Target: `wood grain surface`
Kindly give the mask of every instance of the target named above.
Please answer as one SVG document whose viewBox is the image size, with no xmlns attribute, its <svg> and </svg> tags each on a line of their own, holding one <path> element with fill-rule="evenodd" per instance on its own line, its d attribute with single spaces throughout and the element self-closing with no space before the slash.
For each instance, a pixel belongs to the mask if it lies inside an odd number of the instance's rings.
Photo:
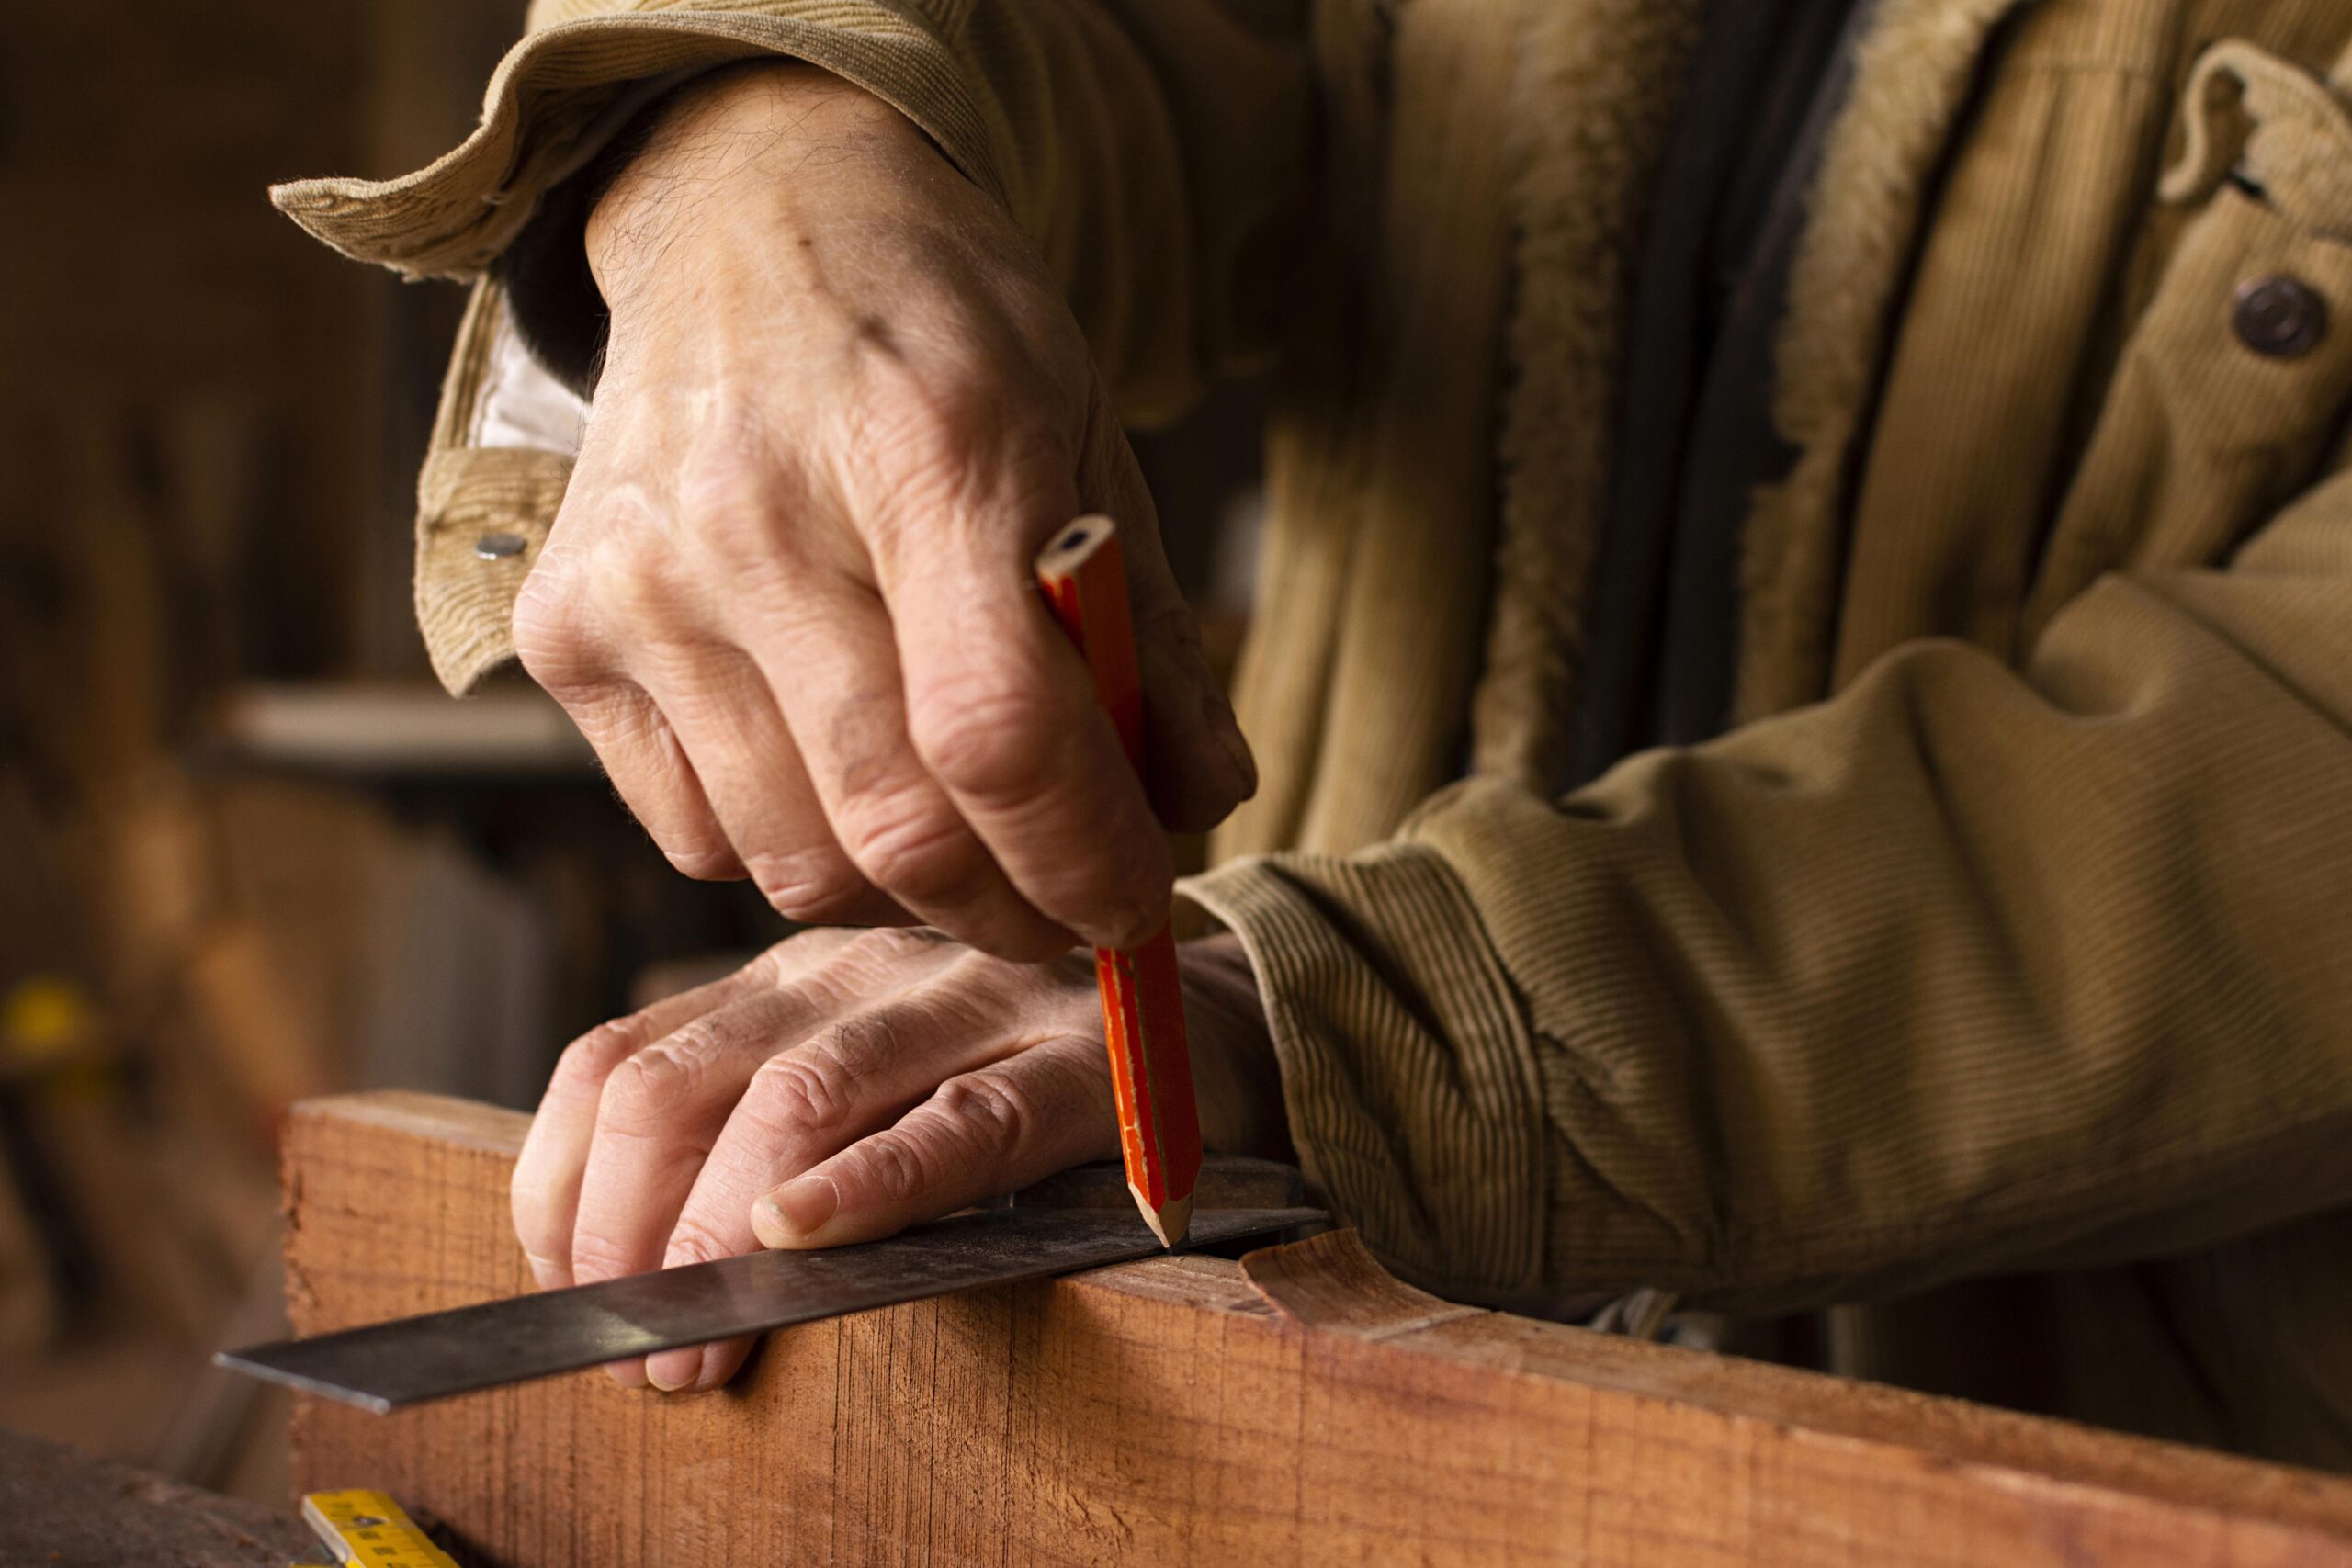
<svg viewBox="0 0 2352 1568">
<path fill-rule="evenodd" d="M 1897 1391 L 1458 1307 L 1398 1285 L 1343 1233 L 1245 1259 L 1164 1258 L 1030 1286 L 972 1292 L 778 1333 L 729 1390 L 684 1399 L 622 1390 L 594 1371 L 378 1416 L 308 1401 L 296 1415 L 294 1472 L 300 1487 L 379 1486 L 453 1529 L 481 1568 L 752 1563 L 1567 1563 L 1647 1568 L 1672 1565 L 2259 1568 L 2352 1563 L 2352 1483 Z M 526 1288 L 504 1194 L 524 1118 L 429 1097 L 382 1094 L 309 1102 L 292 1119 L 287 1152 L 289 1306 L 304 1334 L 481 1300 Z"/>
</svg>

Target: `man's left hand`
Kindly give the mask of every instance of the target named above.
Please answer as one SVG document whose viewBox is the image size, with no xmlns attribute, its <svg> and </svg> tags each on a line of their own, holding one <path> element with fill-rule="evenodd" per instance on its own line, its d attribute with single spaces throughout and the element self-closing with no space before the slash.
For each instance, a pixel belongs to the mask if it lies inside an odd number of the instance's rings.
<svg viewBox="0 0 2352 1568">
<path fill-rule="evenodd" d="M 820 1247 L 875 1238 L 1031 1183 L 1070 1165 L 1119 1153 L 1109 1070 L 1091 962 L 1078 953 L 1041 966 L 994 959 L 925 930 L 812 931 L 778 944 L 733 975 L 594 1031 L 564 1052 L 515 1167 L 512 1195 L 517 1231 L 540 1287 L 553 1288 L 772 1247 Z M 1260 1155 L 1287 1152 L 1273 1061 L 1249 964 L 1231 937 L 1185 945 L 1187 1010 L 1205 1143 Z M 609 1369 L 623 1383 L 680 1390 L 717 1388 L 741 1364 L 748 1340 L 663 1352 Z"/>
</svg>

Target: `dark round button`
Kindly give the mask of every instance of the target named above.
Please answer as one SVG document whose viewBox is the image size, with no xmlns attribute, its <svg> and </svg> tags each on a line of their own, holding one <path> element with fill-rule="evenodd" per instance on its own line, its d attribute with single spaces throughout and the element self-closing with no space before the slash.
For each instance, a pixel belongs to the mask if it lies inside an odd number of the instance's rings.
<svg viewBox="0 0 2352 1568">
<path fill-rule="evenodd" d="M 2233 320 L 2235 333 L 2245 346 L 2266 356 L 2285 359 L 2301 357 L 2317 345 L 2327 331 L 2327 306 L 2324 299 L 2299 278 L 2281 275 L 2246 281 L 2237 290 Z"/>
</svg>

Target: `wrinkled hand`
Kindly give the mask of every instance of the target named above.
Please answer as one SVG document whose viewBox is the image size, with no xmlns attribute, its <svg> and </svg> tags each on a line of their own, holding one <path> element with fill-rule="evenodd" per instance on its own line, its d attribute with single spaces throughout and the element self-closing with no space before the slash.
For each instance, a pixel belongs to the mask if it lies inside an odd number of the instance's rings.
<svg viewBox="0 0 2352 1568">
<path fill-rule="evenodd" d="M 580 724 L 626 800 L 674 865 L 696 877 L 752 876 L 778 911 L 809 923 L 930 923 L 1000 956 L 1040 959 L 1083 942 L 1130 946 L 1166 917 L 1171 878 L 1160 828 L 1204 829 L 1254 789 L 1254 767 L 1162 556 L 1152 508 L 1070 311 L 1007 218 L 894 109 L 813 67 L 782 64 L 726 71 L 685 91 L 591 216 L 586 243 L 612 321 L 602 376 L 568 494 L 516 606 L 514 638 L 524 664 Z M 1037 599 L 1030 563 L 1057 527 L 1094 510 L 1115 517 L 1125 547 L 1154 770 L 1146 795 L 1093 704 L 1084 669 Z"/>
<path fill-rule="evenodd" d="M 736 974 L 594 1031 L 566 1050 L 533 1122 L 512 1181 L 516 1229 L 539 1285 L 551 1288 L 773 1247 L 817 1247 L 875 1238 L 1031 1183 L 1069 1165 L 1118 1155 L 1109 1069 L 1091 964 L 1080 954 L 1038 966 L 995 959 L 924 931 L 810 931 L 778 944 Z M 1186 1000 L 1204 1142 L 1215 1148 L 1278 1156 L 1288 1152 L 1276 1074 L 1252 975 L 1231 937 L 1185 944 Z M 748 1341 L 670 1351 L 611 1369 L 624 1383 L 693 1390 L 718 1387 L 741 1365 Z"/>
</svg>

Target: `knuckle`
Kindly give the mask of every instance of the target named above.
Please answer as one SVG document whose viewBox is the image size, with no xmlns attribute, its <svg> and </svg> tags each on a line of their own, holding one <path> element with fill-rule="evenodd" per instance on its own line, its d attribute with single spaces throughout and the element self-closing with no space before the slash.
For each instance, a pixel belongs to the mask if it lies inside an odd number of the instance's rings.
<svg viewBox="0 0 2352 1568">
<path fill-rule="evenodd" d="M 678 480 L 675 493 L 680 512 L 700 527 L 709 525 L 730 526 L 756 525 L 769 513 L 775 491 L 764 466 L 731 441 L 702 446 L 690 456 Z"/>
<path fill-rule="evenodd" d="M 510 630 L 516 656 L 527 673 L 543 687 L 558 695 L 602 682 L 603 672 L 594 656 L 576 588 L 571 577 L 549 563 L 532 570 L 515 599 Z"/>
<path fill-rule="evenodd" d="M 619 1243 L 599 1229 L 582 1226 L 571 1237 L 571 1253 L 574 1276 L 584 1282 L 615 1277 L 632 1271 L 635 1261 Z"/>
<path fill-rule="evenodd" d="M 888 1010 L 853 1015 L 833 1024 L 809 1044 L 813 1056 L 829 1064 L 837 1082 L 851 1084 L 886 1066 L 901 1049 L 894 1016 Z"/>
<path fill-rule="evenodd" d="M 862 1174 L 873 1195 L 888 1203 L 901 1203 L 913 1200 L 933 1182 L 933 1168 L 923 1140 L 895 1130 L 867 1140 L 863 1146 Z"/>
<path fill-rule="evenodd" d="M 974 948 L 957 953 L 941 972 L 934 990 L 939 997 L 1008 1016 L 1020 1015 L 1053 995 L 1050 965 L 1007 960 Z M 1091 960 L 1081 954 L 1089 999 L 1093 998 L 1095 983 Z"/>
<path fill-rule="evenodd" d="M 721 1235 L 700 1215 L 690 1213 L 681 1216 L 673 1230 L 668 1245 L 665 1266 L 673 1267 L 681 1264 L 713 1260 L 731 1256 L 741 1250 L 741 1247 Z"/>
<path fill-rule="evenodd" d="M 751 713 L 769 701 L 769 683 L 754 660 L 738 647 L 711 634 L 693 633 L 645 638 L 634 653 L 647 678 L 661 691 L 661 706 L 667 722 L 701 720 L 704 728 L 740 727 Z"/>
<path fill-rule="evenodd" d="M 1136 618 L 1134 630 L 1138 644 L 1159 645 L 1182 656 L 1187 662 L 1187 673 L 1206 674 L 1205 655 L 1196 615 L 1188 604 L 1171 592 L 1165 600 Z"/>
<path fill-rule="evenodd" d="M 809 924 L 824 924 L 844 918 L 862 902 L 870 886 L 856 866 L 834 847 L 827 846 L 752 857 L 746 866 L 766 902 L 787 919 Z"/>
<path fill-rule="evenodd" d="M 721 825 L 711 813 L 666 717 L 649 702 L 601 705 L 575 714 L 582 732 L 594 745 L 623 805 L 676 871 L 696 880 L 727 880 L 741 875 L 741 867 Z"/>
<path fill-rule="evenodd" d="M 922 927 L 879 927 L 859 931 L 843 954 L 846 959 L 871 972 L 887 972 L 932 955 L 953 941 L 933 929 Z"/>
<path fill-rule="evenodd" d="M 1050 783 L 1066 717 L 1047 694 L 993 681 L 968 680 L 933 689 L 914 704 L 910 712 L 910 736 L 922 761 L 949 788 L 998 805 L 1033 796 Z"/>
<path fill-rule="evenodd" d="M 608 626 L 625 636 L 635 658 L 663 643 L 685 640 L 697 619 L 695 588 L 676 575 L 678 564 L 666 541 L 633 536 L 603 547 L 586 597 L 594 600 Z"/>
<path fill-rule="evenodd" d="M 697 455 L 680 479 L 676 497 L 679 511 L 695 538 L 718 560 L 740 570 L 777 565 L 787 550 L 789 533 L 783 525 L 784 510 L 778 479 L 771 465 L 755 455 L 731 449 Z"/>
<path fill-rule="evenodd" d="M 972 457 L 986 445 L 986 430 L 998 417 L 1003 401 L 990 377 L 974 370 L 932 366 L 921 370 L 898 359 L 876 358 L 867 365 L 874 387 L 863 421 L 879 439 L 865 450 L 891 455 L 891 471 L 899 487 L 919 489 L 926 480 L 957 482 Z"/>
<path fill-rule="evenodd" d="M 886 521 L 954 514 L 974 499 L 1033 500 L 1069 486 L 1076 467 L 1073 446 L 1053 422 L 1040 414 L 1027 388 L 995 366 L 880 367 L 876 389 L 851 428 L 860 452 L 882 455 L 862 476 L 866 507 Z"/>
<path fill-rule="evenodd" d="M 874 885 L 916 904 L 947 898 L 961 888 L 971 874 L 974 845 L 960 818 L 944 800 L 927 791 L 902 789 L 881 796 L 869 794 L 844 804 L 840 827 L 843 848 Z"/>
<path fill-rule="evenodd" d="M 837 1124 L 848 1116 L 851 1101 L 850 1086 L 837 1057 L 813 1045 L 769 1059 L 756 1073 L 751 1101 L 764 1123 L 797 1131 L 820 1130 Z"/>
<path fill-rule="evenodd" d="M 997 1073 L 980 1071 L 950 1080 L 934 1092 L 933 1102 L 939 1113 L 955 1130 L 957 1140 L 980 1157 L 992 1159 L 1007 1156 L 1026 1145 L 1036 1118 L 1034 1105 L 1017 1087 Z"/>
<path fill-rule="evenodd" d="M 742 874 L 742 866 L 720 826 L 702 803 L 673 800 L 635 813 L 668 863 L 682 874 L 695 880 L 717 881 L 736 879 Z M 674 778 L 679 765 L 673 761 L 668 764 Z"/>
<path fill-rule="evenodd" d="M 730 848 L 723 842 L 696 840 L 683 843 L 665 843 L 661 846 L 665 860 L 683 875 L 697 881 L 724 881 L 739 879 L 741 873 L 740 865 Z"/>
<path fill-rule="evenodd" d="M 550 1078 L 550 1088 L 592 1089 L 601 1085 L 621 1061 L 643 1045 L 643 1026 L 639 1019 L 634 1015 L 602 1024 L 568 1044 L 560 1055 Z"/>
<path fill-rule="evenodd" d="M 686 1039 L 693 1026 L 668 1040 L 636 1052 L 617 1066 L 607 1081 L 599 1119 L 616 1131 L 636 1131 L 660 1127 L 691 1100 L 702 1076 L 696 1053 Z"/>
<path fill-rule="evenodd" d="M 1017 416 L 1001 425 L 1000 456 L 1012 482 L 1024 489 L 1065 492 L 1073 485 L 1080 454 L 1061 425 L 1042 417 Z M 1064 515 L 1074 514 L 1077 497 L 1068 492 L 1064 502 Z"/>
<path fill-rule="evenodd" d="M 663 858 L 677 874 L 698 882 L 729 882 L 743 874 L 743 863 L 735 860 L 734 846 L 707 807 L 689 801 L 680 807 L 634 813 Z"/>
<path fill-rule="evenodd" d="M 865 933 L 861 930 L 838 926 L 819 926 L 789 935 L 758 955 L 745 968 L 755 983 L 777 989 L 792 983 L 797 974 L 802 988 L 822 994 L 835 961 Z"/>
</svg>

